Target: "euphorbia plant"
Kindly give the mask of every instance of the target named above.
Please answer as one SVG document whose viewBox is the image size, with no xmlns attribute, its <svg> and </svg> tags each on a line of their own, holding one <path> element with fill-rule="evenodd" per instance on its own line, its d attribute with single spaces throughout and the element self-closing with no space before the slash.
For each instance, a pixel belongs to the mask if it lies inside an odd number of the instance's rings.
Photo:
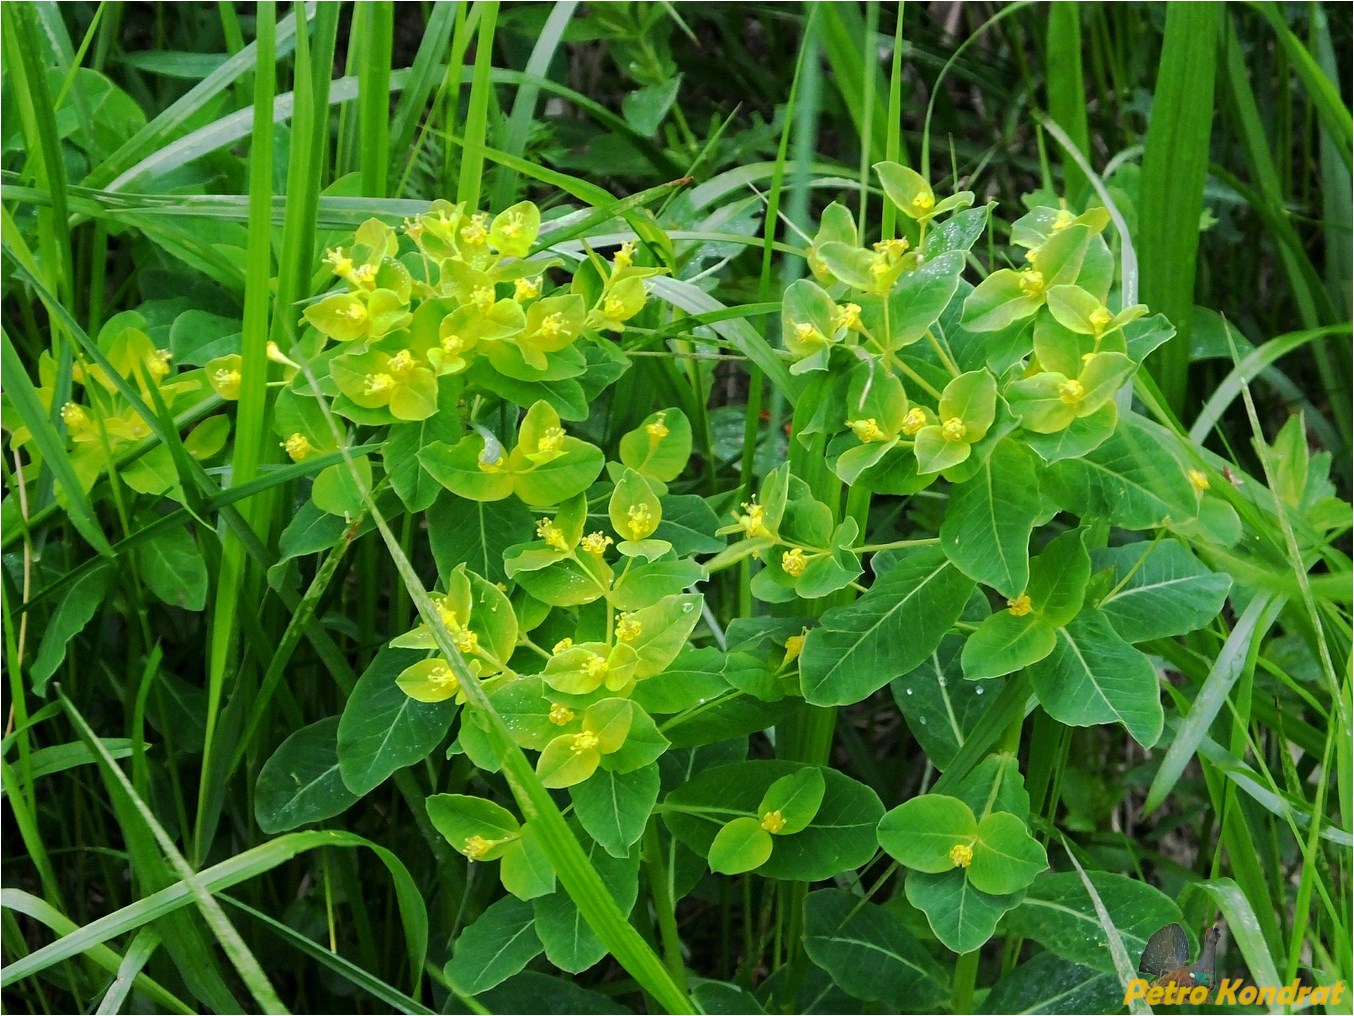
<svg viewBox="0 0 1354 1016">
<path fill-rule="evenodd" d="M 312 493 L 319 510 L 349 515 L 369 509 L 388 483 L 411 515 L 427 512 L 439 569 L 430 615 L 389 643 L 360 682 L 337 729 L 337 763 L 351 792 L 431 751 L 455 724 L 453 785 L 427 800 L 431 822 L 471 864 L 497 860 L 505 896 L 460 934 L 458 955 L 488 949 L 506 920 L 534 917 L 529 943 L 475 984 L 511 976 L 542 949 L 558 968 L 581 971 L 605 953 L 556 879 L 533 800 L 505 764 L 498 729 L 534 758 L 535 780 L 572 811 L 568 824 L 623 911 L 637 900 L 641 859 L 670 967 L 680 955 L 672 909 L 706 872 L 802 882 L 857 878 L 881 849 L 906 868 L 905 893 L 941 943 L 960 954 L 974 951 L 1048 879 L 1047 827 L 1035 826 L 1019 763 L 1026 705 L 1067 726 L 1119 724 L 1145 747 L 1157 742 L 1165 721 L 1156 666 L 1133 643 L 1190 630 L 1217 609 L 1228 584 L 1211 581 L 1207 607 L 1182 614 L 1156 574 L 1209 575 L 1171 532 L 1226 543 L 1236 516 L 1200 489 L 1184 446 L 1131 410 L 1126 389 L 1143 358 L 1173 332 L 1162 318 L 1122 303 L 1103 210 L 1035 206 L 1011 228 L 1025 265 L 997 270 L 974 288 L 962 276 L 991 215 L 965 192 L 942 197 L 912 169 L 881 163 L 878 175 L 904 229 L 863 247 L 852 212 L 832 203 L 807 251 L 811 275 L 785 291 L 781 325 L 794 399 L 790 462 L 765 471 L 755 491 L 695 481 L 692 419 L 676 405 L 646 405 L 620 429 L 603 427 L 589 408 L 630 364 L 619 338 L 644 313 L 651 325 L 667 313 L 647 299 L 661 245 L 566 257 L 540 249 L 541 214 L 527 202 L 491 217 L 440 201 L 398 231 L 372 220 L 326 257 L 336 288 L 313 303 L 276 416 L 287 451 L 364 447 L 366 454 L 318 476 Z M 854 706 L 888 684 L 941 779 L 888 812 L 874 789 L 827 766 L 830 756 L 789 733 L 817 708 Z M 836 894 L 808 895 L 800 948 L 847 992 L 857 990 L 832 941 L 913 938 L 893 913 L 863 898 L 845 912 Z M 917 959 L 918 997 L 943 998 L 945 978 L 932 958 Z M 756 608 L 743 612 L 715 593 L 736 565 Z M 405 740 L 393 760 L 370 757 L 375 735 Z"/>
</svg>

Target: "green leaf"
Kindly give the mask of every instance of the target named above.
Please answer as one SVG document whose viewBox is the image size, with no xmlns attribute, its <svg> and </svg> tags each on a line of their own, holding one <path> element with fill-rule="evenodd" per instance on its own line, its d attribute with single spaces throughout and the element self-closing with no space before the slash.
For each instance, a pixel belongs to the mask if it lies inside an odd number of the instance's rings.
<svg viewBox="0 0 1354 1016">
<path fill-rule="evenodd" d="M 932 873 L 941 873 L 958 867 L 950 854 L 957 845 L 972 846 L 980 826 L 969 806 L 957 798 L 935 794 L 926 794 L 907 801 L 887 813 L 878 825 L 879 841 L 884 850 L 897 861 L 910 869 Z"/>
<path fill-rule="evenodd" d="M 552 893 L 556 888 L 556 876 L 549 856 L 534 826 L 527 822 L 522 828 L 520 837 L 507 844 L 500 861 L 499 877 L 505 889 L 520 900 L 527 901 Z"/>
<path fill-rule="evenodd" d="M 684 648 L 664 672 L 637 684 L 631 695 L 632 701 L 653 715 L 675 714 L 691 709 L 729 691 L 729 683 L 724 677 L 725 654 L 715 647 L 693 648 Z"/>
<path fill-rule="evenodd" d="M 48 682 L 64 660 L 68 643 L 89 623 L 107 593 L 114 571 L 112 567 L 96 567 L 73 582 L 67 590 L 43 631 L 37 654 L 30 668 L 30 676 L 35 694 L 44 694 Z"/>
<path fill-rule="evenodd" d="M 654 605 L 667 596 L 679 594 L 702 579 L 705 574 L 700 565 L 693 560 L 680 558 L 663 560 L 630 566 L 614 584 L 608 598 L 613 608 L 624 611 L 634 611 Z"/>
<path fill-rule="evenodd" d="M 980 820 L 995 812 L 1009 812 L 1023 820 L 1028 818 L 1030 810 L 1029 795 L 1025 788 L 1017 757 L 1012 752 L 995 752 L 983 758 L 953 786 L 953 795 L 966 802 Z"/>
<path fill-rule="evenodd" d="M 646 477 L 667 483 L 677 478 L 685 468 L 690 457 L 692 445 L 691 423 L 680 409 L 670 408 L 651 413 L 637 428 L 621 437 L 619 449 L 621 463 Z"/>
<path fill-rule="evenodd" d="M 981 680 L 1004 676 L 1043 659 L 1053 651 L 1056 640 L 1055 629 L 1033 613 L 1018 617 L 1007 610 L 1000 610 L 984 620 L 965 642 L 961 659 L 964 677 L 970 680 Z"/>
<path fill-rule="evenodd" d="M 563 454 L 527 472 L 517 474 L 513 480 L 513 490 L 526 504 L 534 506 L 548 506 L 560 503 L 587 489 L 602 472 L 605 459 L 599 448 L 575 438 L 565 437 L 563 441 Z"/>
<path fill-rule="evenodd" d="M 340 462 L 326 468 L 316 476 L 311 493 L 312 500 L 321 510 L 334 515 L 351 518 L 362 512 L 364 505 L 363 490 L 371 491 L 372 471 L 369 456 L 363 455 L 352 460 L 352 466 L 357 472 L 361 487 L 354 479 L 348 463 Z"/>
<path fill-rule="evenodd" d="M 444 581 L 458 564 L 465 563 L 468 569 L 492 582 L 506 581 L 503 560 L 505 549 L 532 534 L 533 517 L 529 509 L 514 499 L 485 504 L 446 493 L 435 502 L 428 512 L 428 534 L 439 575 Z"/>
<path fill-rule="evenodd" d="M 392 486 L 410 512 L 417 513 L 427 510 L 441 492 L 442 486 L 419 460 L 419 451 L 425 446 L 434 442 L 456 443 L 461 437 L 460 421 L 454 406 L 456 387 L 448 385 L 440 401 L 442 410 L 418 422 L 393 424 L 390 428 L 381 457 Z"/>
<path fill-rule="evenodd" d="M 851 604 L 827 610 L 807 638 L 800 663 L 804 699 L 815 705 L 851 704 L 862 700 L 893 678 L 914 669 L 929 656 L 958 617 L 974 587 L 972 581 L 960 573 L 939 547 L 928 546 L 900 555 L 861 598 Z"/>
<path fill-rule="evenodd" d="M 637 703 L 631 702 L 630 726 L 623 743 L 612 752 L 603 756 L 602 765 L 604 769 L 620 773 L 628 773 L 649 765 L 658 759 L 669 748 L 669 743 L 652 719 Z"/>
<path fill-rule="evenodd" d="M 751 1014 L 765 1014 L 766 1010 L 759 1004 L 755 996 L 743 988 L 726 982 L 705 980 L 697 982 L 691 991 L 692 997 L 707 1016 L 751 1016 Z"/>
<path fill-rule="evenodd" d="M 717 553 L 727 545 L 724 539 L 713 534 L 720 525 L 718 517 L 705 501 L 697 495 L 668 495 L 660 498 L 662 518 L 654 536 L 670 543 L 679 557 L 687 557 L 697 554 Z"/>
<path fill-rule="evenodd" d="M 1045 474 L 1047 492 L 1059 505 L 1084 517 L 1102 518 L 1122 528 L 1137 530 L 1157 528 L 1170 519 L 1178 521 L 1193 517 L 1198 512 L 1192 490 L 1182 468 L 1167 447 L 1175 441 L 1174 437 L 1133 417 L 1121 419 L 1118 429 L 1108 440 L 1082 458 L 1063 460 L 1050 465 Z"/>
<path fill-rule="evenodd" d="M 558 968 L 573 973 L 581 972 L 595 964 L 607 954 L 606 948 L 587 923 L 566 891 L 562 889 L 555 893 L 532 900 L 536 921 L 536 931 L 545 947 L 547 958 Z M 622 914 L 627 916 L 634 906 L 638 891 L 639 850 L 634 851 L 629 858 L 613 858 L 596 843 L 585 836 L 580 836 L 579 841 L 590 863 L 596 870 L 609 894 Z M 578 837 L 577 824 L 570 822 L 570 830 Z"/>
<path fill-rule="evenodd" d="M 621 112 L 625 119 L 637 133 L 646 137 L 653 136 L 677 97 L 682 78 L 681 74 L 676 74 L 664 81 L 639 88 L 625 95 L 621 104 Z"/>
<path fill-rule="evenodd" d="M 884 810 L 873 790 L 832 769 L 824 769 L 825 791 L 822 805 L 807 828 L 797 834 L 776 836 L 774 853 L 758 871 L 763 877 L 816 882 L 867 863 L 877 850 L 875 829 Z M 715 835 L 732 813 L 752 814 L 770 786 L 778 779 L 804 768 L 800 764 L 781 760 L 762 760 L 715 767 L 702 772 L 665 796 L 662 816 L 675 837 L 702 856 L 707 856 Z"/>
<path fill-rule="evenodd" d="M 578 749 L 574 743 L 574 735 L 561 735 L 548 743 L 539 756 L 536 767 L 536 774 L 544 787 L 551 789 L 566 788 L 586 781 L 596 771 L 602 757 L 596 748 Z"/>
<path fill-rule="evenodd" d="M 1090 576 L 1090 560 L 1083 543 L 1081 531 L 1075 530 L 1059 535 L 1032 561 L 1030 583 L 1027 591 L 1035 614 L 1050 625 L 1059 626 L 1071 621 L 1081 610 Z"/>
<path fill-rule="evenodd" d="M 1043 952 L 1018 965 L 995 984 L 984 1001 L 984 1010 L 996 1014 L 1036 1013 L 1059 1014 L 1112 1013 L 1122 1010 L 1125 991 L 1115 975 L 1068 962 L 1052 952 Z"/>
<path fill-rule="evenodd" d="M 209 582 L 207 568 L 197 542 L 185 527 L 175 527 L 138 546 L 135 553 L 141 578 L 152 592 L 165 603 L 191 611 L 200 611 L 205 606 Z"/>
<path fill-rule="evenodd" d="M 1029 538 L 1043 509 L 1033 456 L 1015 441 L 1005 440 L 998 444 L 973 478 L 955 487 L 939 535 L 947 557 L 969 578 L 992 587 L 1006 597 L 1015 597 L 1025 590 L 1029 572 Z"/>
<path fill-rule="evenodd" d="M 320 821 L 340 814 L 360 798 L 344 785 L 340 774 L 337 747 L 339 717 L 334 716 L 304 727 L 290 735 L 264 764 L 259 773 L 254 800 L 255 817 L 261 830 L 270 835 L 288 831 L 308 823 Z"/>
<path fill-rule="evenodd" d="M 1092 902 L 1078 872 L 1041 874 L 1029 888 L 1021 905 L 1006 917 L 1008 932 L 1037 942 L 1065 960 L 1110 973 L 1115 970 L 1105 933 Z M 1130 956 L 1140 956 L 1149 937 L 1158 929 L 1181 920 L 1180 910 L 1172 900 L 1148 883 L 1114 873 L 1093 871 L 1086 874 L 1102 901 Z"/>
<path fill-rule="evenodd" d="M 345 705 L 338 729 L 338 752 L 343 783 L 355 794 L 362 795 L 377 787 L 396 770 L 420 761 L 445 737 L 455 712 L 455 704 L 450 701 L 435 704 L 421 703 L 410 698 L 395 684 L 398 674 L 422 657 L 418 652 L 386 648 L 380 652 L 361 677 Z"/>
<path fill-rule="evenodd" d="M 887 197 L 899 210 L 912 219 L 927 217 L 935 207 L 935 195 L 929 182 L 920 174 L 911 168 L 895 162 L 874 163 L 873 168 Z"/>
<path fill-rule="evenodd" d="M 639 662 L 635 676 L 641 680 L 662 672 L 688 642 L 691 633 L 700 619 L 701 594 L 692 593 L 665 597 L 654 605 L 634 612 L 632 619 L 640 624 L 641 633 L 629 643 L 638 655 Z"/>
<path fill-rule="evenodd" d="M 1119 417 L 1117 404 L 1108 402 L 1091 414 L 1073 419 L 1070 424 L 1054 433 L 1048 434 L 1031 432 L 1024 435 L 1024 443 L 1047 463 L 1083 456 L 1104 443 L 1114 431 Z"/>
<path fill-rule="evenodd" d="M 940 942 L 953 952 L 962 954 L 977 949 L 991 938 L 1001 917 L 1021 901 L 1023 894 L 991 895 L 976 888 L 963 870 L 956 869 L 942 873 L 908 872 L 905 883 L 905 892 L 908 900 L 926 915 L 929 926 Z"/>
<path fill-rule="evenodd" d="M 978 823 L 978 838 L 967 874 L 973 885 L 981 891 L 994 895 L 1010 894 L 1025 888 L 1048 866 L 1047 855 L 1042 845 L 1031 836 L 1024 821 L 1010 812 L 1000 811 L 988 815 Z"/>
<path fill-rule="evenodd" d="M 1209 571 L 1178 541 L 1168 539 L 1155 544 L 1138 543 L 1097 551 L 1095 558 L 1096 568 L 1112 567 L 1117 576 L 1129 575 L 1125 584 L 1098 605 L 1118 633 L 1126 640 L 1134 643 L 1186 634 L 1205 626 L 1221 612 L 1232 583 L 1230 576 Z"/>
<path fill-rule="evenodd" d="M 624 774 L 601 769 L 585 782 L 569 789 L 575 812 L 584 829 L 613 857 L 626 857 L 632 847 L 641 837 L 658 795 L 660 781 L 657 766 L 645 766 Z"/>
<path fill-rule="evenodd" d="M 488 472 L 481 468 L 481 455 L 485 453 L 485 439 L 480 433 L 465 435 L 453 445 L 443 441 L 437 441 L 424 445 L 418 453 L 418 459 L 423 469 L 439 484 L 462 498 L 483 502 L 501 501 L 513 493 L 513 476 L 504 470 Z"/>
<path fill-rule="evenodd" d="M 948 635 L 920 666 L 891 682 L 892 694 L 913 735 L 937 769 L 946 771 L 984 713 L 990 692 L 994 697 L 1001 686 L 965 680 L 960 665 L 960 651 L 965 642 L 956 635 Z"/>
<path fill-rule="evenodd" d="M 757 818 L 745 816 L 731 820 L 719 830 L 709 848 L 708 861 L 711 872 L 732 875 L 753 870 L 761 866 L 772 855 L 773 843 L 771 834 L 763 828 Z"/>
<path fill-rule="evenodd" d="M 896 349 L 920 341 L 936 322 L 949 304 L 958 287 L 964 265 L 963 255 L 957 252 L 932 255 L 916 270 L 902 275 L 889 297 L 888 332 L 879 331 L 874 334 L 886 336 L 889 348 Z"/>
<path fill-rule="evenodd" d="M 773 783 L 755 810 L 760 817 L 769 812 L 779 812 L 785 825 L 774 831 L 775 835 L 790 835 L 801 831 L 809 825 L 821 805 L 825 790 L 825 784 L 821 769 L 814 767 L 806 767 Z"/>
<path fill-rule="evenodd" d="M 1153 746 L 1160 737 L 1164 723 L 1157 672 L 1148 658 L 1119 637 L 1102 612 L 1086 611 L 1058 630 L 1055 649 L 1047 658 L 1027 668 L 1031 682 L 1043 708 L 1055 719 L 1075 727 L 1120 722 L 1144 748 Z"/>
<path fill-rule="evenodd" d="M 532 971 L 524 971 L 485 993 L 477 1000 L 489 1013 L 520 1013 L 529 1012 L 541 1014 L 594 1014 L 598 1016 L 629 1016 L 631 1011 L 613 1001 L 609 996 L 585 989 L 567 979 Z"/>
<path fill-rule="evenodd" d="M 480 861 L 494 860 L 502 856 L 509 843 L 521 835 L 520 823 L 513 814 L 501 806 L 485 798 L 456 794 L 436 794 L 427 798 L 426 805 L 428 816 L 433 825 L 456 851 L 466 854 L 468 841 L 473 837 L 479 837 L 491 844 L 484 852 L 471 859 Z"/>
<path fill-rule="evenodd" d="M 544 949 L 536 933 L 533 906 L 512 896 L 505 896 L 495 901 L 457 937 L 452 955 L 445 968 L 445 976 L 465 995 L 476 995 L 500 983 L 520 971 Z"/>
<path fill-rule="evenodd" d="M 889 1008 L 902 1006 L 924 1012 L 942 1006 L 949 997 L 949 988 L 942 980 L 941 968 L 891 910 L 866 902 L 843 890 L 831 889 L 810 893 L 805 901 L 804 947 L 811 960 L 830 975 L 838 986 L 857 999 L 883 1002 Z"/>
</svg>

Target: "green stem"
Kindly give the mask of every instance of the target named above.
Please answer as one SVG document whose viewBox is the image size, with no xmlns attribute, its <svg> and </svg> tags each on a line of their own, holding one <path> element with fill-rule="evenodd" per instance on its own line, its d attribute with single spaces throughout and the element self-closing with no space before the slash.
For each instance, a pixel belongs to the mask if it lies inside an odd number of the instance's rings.
<svg viewBox="0 0 1354 1016">
<path fill-rule="evenodd" d="M 664 959 L 678 986 L 685 990 L 687 983 L 687 972 L 684 963 L 682 945 L 675 917 L 675 906 L 667 871 L 663 862 L 663 854 L 656 818 L 651 818 L 645 830 L 643 845 L 643 856 L 653 904 L 658 923 L 658 927 Z"/>
<path fill-rule="evenodd" d="M 957 1014 L 972 1013 L 974 992 L 980 955 L 979 949 L 960 955 L 956 962 L 953 983 L 953 1011 Z"/>
</svg>

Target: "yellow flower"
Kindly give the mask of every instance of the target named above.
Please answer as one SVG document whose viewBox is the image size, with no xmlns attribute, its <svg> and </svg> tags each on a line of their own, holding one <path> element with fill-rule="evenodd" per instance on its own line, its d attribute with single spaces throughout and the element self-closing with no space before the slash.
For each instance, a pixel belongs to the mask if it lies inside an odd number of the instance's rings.
<svg viewBox="0 0 1354 1016">
<path fill-rule="evenodd" d="M 486 226 L 487 216 L 483 213 L 479 213 L 461 230 L 461 240 L 469 246 L 481 246 L 487 241 L 488 233 Z"/>
<path fill-rule="evenodd" d="M 439 664 L 427 673 L 427 680 L 438 687 L 453 692 L 459 691 L 459 682 L 455 675 L 443 664 Z"/>
<path fill-rule="evenodd" d="M 808 562 L 801 548 L 796 547 L 782 554 L 781 563 L 783 570 L 792 577 L 799 577 L 804 571 Z"/>
<path fill-rule="evenodd" d="M 1190 469 L 1187 474 L 1190 483 L 1197 491 L 1202 492 L 1210 489 L 1210 482 L 1206 474 L 1199 470 L 1195 469 Z"/>
<path fill-rule="evenodd" d="M 945 440 L 955 442 L 963 440 L 967 433 L 967 428 L 963 420 L 957 417 L 953 417 L 943 423 L 942 429 L 942 433 Z"/>
<path fill-rule="evenodd" d="M 546 428 L 541 434 L 538 445 L 538 451 L 542 453 L 555 453 L 560 451 L 565 434 L 564 430 L 560 427 L 555 426 Z"/>
<path fill-rule="evenodd" d="M 1084 387 L 1077 379 L 1070 379 L 1059 385 L 1058 389 L 1060 400 L 1067 405 L 1074 405 L 1080 402 L 1084 396 Z"/>
<path fill-rule="evenodd" d="M 1057 214 L 1052 224 L 1052 232 L 1059 232 L 1075 223 L 1075 217 L 1068 209 L 1060 209 Z"/>
<path fill-rule="evenodd" d="M 550 723 L 557 726 L 562 726 L 566 725 L 574 719 L 575 714 L 573 710 L 566 706 L 561 704 L 555 704 L 551 707 L 548 717 Z"/>
<path fill-rule="evenodd" d="M 539 276 L 533 279 L 521 278 L 517 279 L 514 284 L 514 297 L 519 303 L 539 296 L 541 291 L 541 280 Z"/>
<path fill-rule="evenodd" d="M 156 349 L 149 357 L 146 363 L 148 372 L 158 380 L 169 374 L 170 370 L 170 363 L 173 357 L 171 352 L 167 349 Z"/>
<path fill-rule="evenodd" d="M 1089 322 L 1093 329 L 1095 334 L 1098 335 L 1110 324 L 1113 319 L 1112 315 L 1107 308 L 1102 306 L 1096 308 L 1089 316 Z"/>
<path fill-rule="evenodd" d="M 387 370 L 395 380 L 403 380 L 414 366 L 414 359 L 410 350 L 406 348 L 400 350 L 388 360 Z"/>
<path fill-rule="evenodd" d="M 492 307 L 495 301 L 495 294 L 494 289 L 490 286 L 478 286 L 471 292 L 471 301 L 480 311 L 487 311 Z"/>
<path fill-rule="evenodd" d="M 912 407 L 904 417 L 902 428 L 902 432 L 908 436 L 913 436 L 926 425 L 926 418 L 924 413 L 919 407 Z"/>
<path fill-rule="evenodd" d="M 1040 248 L 1031 248 L 1025 252 L 1025 261 L 1031 266 L 1035 266 L 1040 255 Z"/>
<path fill-rule="evenodd" d="M 658 441 L 666 437 L 670 433 L 669 429 L 664 422 L 664 415 L 660 413 L 654 421 L 644 426 L 646 431 L 651 440 Z"/>
<path fill-rule="evenodd" d="M 847 303 L 838 308 L 833 317 L 832 322 L 835 329 L 845 328 L 852 331 L 860 330 L 862 326 L 861 319 L 861 309 L 859 305 L 854 303 Z"/>
<path fill-rule="evenodd" d="M 464 855 L 472 861 L 478 861 L 493 847 L 493 843 L 477 834 L 466 839 L 463 851 Z"/>
<path fill-rule="evenodd" d="M 563 314 L 559 312 L 554 312 L 542 319 L 539 328 L 540 333 L 544 338 L 552 340 L 560 337 L 565 332 L 565 326 Z"/>
<path fill-rule="evenodd" d="M 806 634 L 792 635 L 787 638 L 785 643 L 786 655 L 784 664 L 788 664 L 796 659 L 801 655 L 806 639 Z"/>
<path fill-rule="evenodd" d="M 280 445 L 294 462 L 301 462 L 314 451 L 313 447 L 306 436 L 296 431 L 284 440 Z"/>
<path fill-rule="evenodd" d="M 584 730 L 574 735 L 571 741 L 571 749 L 575 754 L 596 749 L 599 743 L 599 738 L 594 732 Z"/>
<path fill-rule="evenodd" d="M 240 386 L 242 382 L 241 372 L 237 370 L 221 368 L 215 371 L 213 375 L 213 380 L 218 391 L 222 398 L 230 400 L 238 399 Z"/>
<path fill-rule="evenodd" d="M 634 613 L 623 613 L 620 617 L 616 629 L 616 636 L 622 642 L 632 642 L 642 634 L 642 623 L 635 619 Z"/>
<path fill-rule="evenodd" d="M 353 264 L 350 258 L 345 255 L 340 247 L 326 250 L 324 258 L 324 262 L 329 265 L 336 276 L 346 278 L 350 275 L 353 269 Z"/>
<path fill-rule="evenodd" d="M 761 828 L 772 834 L 778 834 L 787 822 L 779 810 L 773 810 L 765 813 L 761 818 L 760 824 Z"/>
<path fill-rule="evenodd" d="M 85 409 L 81 406 L 73 402 L 66 402 L 60 412 L 61 419 L 71 431 L 79 432 L 87 428 L 90 423 L 90 419 Z"/>
<path fill-rule="evenodd" d="M 551 519 L 543 518 L 538 521 L 536 528 L 537 535 L 553 549 L 562 552 L 567 552 L 568 548 L 567 540 L 562 530 L 557 527 Z"/>
<path fill-rule="evenodd" d="M 632 241 L 627 241 L 620 246 L 615 255 L 613 260 L 614 268 L 620 270 L 628 267 L 633 264 L 633 257 L 635 250 L 635 243 Z"/>
<path fill-rule="evenodd" d="M 741 506 L 745 514 L 741 515 L 735 513 L 735 520 L 743 530 L 746 537 L 752 538 L 759 537 L 770 537 L 771 533 L 766 527 L 764 517 L 764 507 L 754 501 L 748 502 L 743 502 Z"/>
<path fill-rule="evenodd" d="M 631 535 L 634 540 L 642 540 L 653 531 L 651 510 L 647 504 L 642 503 L 637 505 L 632 505 L 627 510 Z"/>
<path fill-rule="evenodd" d="M 605 552 L 606 548 L 614 542 L 612 538 L 600 532 L 594 532 L 584 537 L 581 544 L 583 548 L 587 553 L 600 556 Z"/>
<path fill-rule="evenodd" d="M 925 192 L 921 192 L 914 196 L 911 202 L 913 209 L 922 213 L 929 211 L 934 206 L 935 202 L 932 195 Z"/>
<path fill-rule="evenodd" d="M 855 434 L 859 440 L 866 443 L 883 441 L 887 439 L 887 434 L 879 427 L 875 418 L 869 418 L 852 421 L 847 421 L 847 425 Z"/>
<path fill-rule="evenodd" d="M 949 854 L 950 859 L 956 867 L 966 868 L 971 864 L 973 857 L 973 851 L 972 847 L 966 844 L 961 843 L 955 845 L 951 850 Z"/>
<path fill-rule="evenodd" d="M 1029 297 L 1036 297 L 1043 294 L 1045 287 L 1045 281 L 1042 272 L 1029 268 L 1019 273 L 1019 287 L 1022 294 Z"/>
<path fill-rule="evenodd" d="M 363 288 L 368 289 L 374 289 L 377 270 L 376 266 L 369 264 L 364 264 L 353 270 L 350 275 L 350 281 Z"/>
<path fill-rule="evenodd" d="M 458 628 L 450 631 L 454 646 L 463 654 L 468 655 L 478 651 L 478 635 L 466 628 Z"/>
<path fill-rule="evenodd" d="M 807 344 L 825 342 L 826 338 L 815 326 L 810 323 L 799 323 L 794 326 L 795 336 L 799 342 Z"/>
<path fill-rule="evenodd" d="M 381 372 L 365 375 L 365 391 L 367 395 L 376 395 L 386 392 L 394 386 L 395 380 L 390 373 Z"/>
<path fill-rule="evenodd" d="M 573 646 L 573 640 L 569 637 L 565 637 L 557 642 L 552 648 L 552 654 L 557 655 L 565 651 Z"/>
<path fill-rule="evenodd" d="M 899 257 L 910 248 L 910 242 L 905 238 L 893 238 L 893 239 L 877 241 L 874 245 L 874 250 L 892 257 Z"/>
<path fill-rule="evenodd" d="M 1032 604 L 1028 594 L 1022 593 L 1017 597 L 1006 601 L 1011 614 L 1018 617 L 1022 617 L 1028 615 L 1032 609 Z"/>
<path fill-rule="evenodd" d="M 600 679 L 605 677 L 609 670 L 609 664 L 607 659 L 595 653 L 589 653 L 582 663 L 582 668 L 587 677 Z"/>
</svg>

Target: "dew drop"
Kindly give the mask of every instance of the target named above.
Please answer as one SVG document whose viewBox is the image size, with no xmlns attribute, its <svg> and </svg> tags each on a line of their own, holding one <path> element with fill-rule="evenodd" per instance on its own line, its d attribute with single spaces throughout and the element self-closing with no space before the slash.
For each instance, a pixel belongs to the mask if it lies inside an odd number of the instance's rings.
<svg viewBox="0 0 1354 1016">
<path fill-rule="evenodd" d="M 983 695 L 985 690 L 981 685 L 975 689 L 975 695 Z"/>
<path fill-rule="evenodd" d="M 691 612 L 694 608 L 694 604 L 687 603 L 683 605 L 683 612 Z"/>
<path fill-rule="evenodd" d="M 919 717 L 919 721 L 922 725 L 926 725 L 928 721 L 927 717 L 923 715 Z"/>
<path fill-rule="evenodd" d="M 906 689 L 906 694 L 907 696 L 911 696 L 913 695 L 913 691 L 911 688 L 907 688 L 909 689 Z"/>
</svg>

